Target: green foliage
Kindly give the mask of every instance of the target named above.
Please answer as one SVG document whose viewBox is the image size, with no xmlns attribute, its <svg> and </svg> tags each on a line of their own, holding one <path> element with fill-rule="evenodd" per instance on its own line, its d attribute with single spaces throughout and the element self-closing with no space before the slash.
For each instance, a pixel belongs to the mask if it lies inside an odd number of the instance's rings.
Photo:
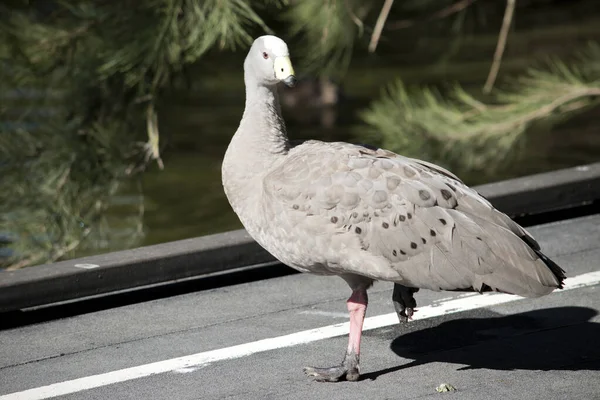
<svg viewBox="0 0 600 400">
<path fill-rule="evenodd" d="M 503 91 L 499 91 L 492 101 L 483 102 L 457 85 L 445 94 L 434 88 L 407 88 L 401 80 L 393 84 L 362 115 L 363 120 L 369 125 L 372 133 L 381 142 L 382 146 L 409 156 L 426 158 L 435 162 L 451 165 L 455 170 L 475 169 L 483 170 L 497 167 L 501 163 L 511 161 L 528 129 L 543 121 L 547 130 L 554 123 L 572 115 L 574 111 L 598 104 L 597 98 L 600 94 L 600 46 L 592 45 L 577 61 L 568 66 L 559 60 L 549 60 L 544 68 L 532 68 L 525 75 L 518 78 Z"/>
<path fill-rule="evenodd" d="M 120 221 L 107 220 L 105 210 L 114 207 L 121 187 L 127 183 L 140 194 L 139 175 L 155 161 L 162 169 L 160 125 L 161 98 L 185 72 L 188 65 L 195 63 L 213 50 L 227 50 L 246 47 L 257 35 L 271 32 L 262 18 L 270 14 L 285 27 L 280 36 L 295 36 L 294 55 L 304 73 L 342 79 L 354 53 L 379 40 L 381 31 L 372 31 L 384 1 L 342 0 L 131 0 L 59 0 L 47 1 L 11 0 L 0 3 L 0 241 L 14 253 L 3 260 L 0 247 L 0 266 L 18 267 L 59 259 L 75 249 L 132 247 L 143 235 L 141 196 L 134 196 Z M 542 121 L 549 126 L 573 112 L 595 104 L 600 90 L 600 49 L 592 46 L 578 61 L 569 66 L 555 59 L 544 68 L 533 69 L 485 102 L 457 85 L 446 93 L 434 88 L 408 88 L 398 80 L 362 116 L 383 146 L 403 153 L 451 165 L 456 169 L 488 168 L 509 160 L 528 130 Z M 417 36 L 428 30 L 453 33 L 481 25 L 472 20 L 484 16 L 484 2 L 447 0 L 411 0 L 395 2 L 380 40 L 386 41 L 386 29 L 412 29 L 409 34 Z M 449 50 L 457 50 L 460 44 L 458 39 Z"/>
<path fill-rule="evenodd" d="M 112 1 L 72 0 L 43 3 L 22 1 L 0 6 L 0 62 L 3 66 L 0 93 L 6 96 L 0 109 L 0 174 L 3 178 L 0 182 L 0 234 L 9 236 L 12 256 L 0 262 L 13 268 L 57 259 L 79 246 L 94 246 L 100 243 L 126 245 L 127 241 L 112 236 L 104 215 L 120 185 L 145 169 L 150 160 L 156 160 L 161 167 L 157 114 L 160 110 L 159 97 L 188 64 L 195 62 L 212 48 L 229 49 L 252 43 L 254 29 L 269 31 L 254 8 L 280 2 L 239 0 L 184 0 L 120 1 L 117 7 Z M 123 227 L 133 244 L 142 236 L 140 204 L 135 204 Z M 148 141 L 140 147 L 145 135 Z"/>
<path fill-rule="evenodd" d="M 382 5 L 384 1 L 344 0 L 302 0 L 300 1 L 291 1 L 288 8 L 283 12 L 283 20 L 288 23 L 290 34 L 298 37 L 298 45 L 294 47 L 294 53 L 301 62 L 300 69 L 307 73 L 341 79 L 346 73 L 353 54 L 357 50 L 365 51 Z M 418 27 L 425 21 L 425 29 L 435 28 L 440 31 L 458 36 L 464 24 L 465 15 L 468 7 L 457 7 L 455 0 L 412 0 L 395 3 L 390 15 L 405 18 L 407 15 L 415 19 L 395 21 L 390 21 L 390 30 L 401 29 L 410 26 Z M 447 54 L 456 49 L 446 49 Z"/>
<path fill-rule="evenodd" d="M 302 45 L 298 47 L 297 53 L 302 62 L 302 68 L 311 73 L 339 78 L 345 73 L 351 58 L 355 40 L 357 35 L 362 33 L 362 19 L 368 12 L 372 3 L 359 0 L 304 0 L 293 2 L 290 7 L 284 15 L 285 20 L 289 22 L 291 35 L 302 35 Z"/>
</svg>

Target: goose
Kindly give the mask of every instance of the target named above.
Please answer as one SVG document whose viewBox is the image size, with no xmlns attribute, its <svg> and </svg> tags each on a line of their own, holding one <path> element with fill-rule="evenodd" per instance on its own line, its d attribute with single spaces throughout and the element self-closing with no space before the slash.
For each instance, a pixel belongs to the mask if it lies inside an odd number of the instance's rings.
<svg viewBox="0 0 600 400">
<path fill-rule="evenodd" d="M 339 276 L 348 284 L 352 292 L 347 302 L 350 323 L 347 349 L 342 362 L 332 367 L 305 367 L 305 373 L 317 381 L 359 380 L 360 374 L 359 358 L 362 328 L 368 301 L 367 291 L 375 281 L 394 282 L 392 301 L 400 321 L 404 322 L 412 316 L 416 305 L 414 294 L 419 289 L 486 292 L 495 291 L 530 297 L 543 296 L 564 285 L 565 271 L 542 253 L 539 245 L 529 233 L 446 169 L 428 162 L 402 156 L 384 149 L 340 142 L 307 141 L 296 143 L 289 141 L 281 111 L 277 89 L 278 82 L 293 87 L 296 80 L 286 43 L 276 36 L 266 35 L 254 40 L 244 62 L 245 107 L 240 123 L 224 155 L 222 166 L 222 182 L 228 201 L 251 237 L 282 263 L 302 272 Z"/>
</svg>

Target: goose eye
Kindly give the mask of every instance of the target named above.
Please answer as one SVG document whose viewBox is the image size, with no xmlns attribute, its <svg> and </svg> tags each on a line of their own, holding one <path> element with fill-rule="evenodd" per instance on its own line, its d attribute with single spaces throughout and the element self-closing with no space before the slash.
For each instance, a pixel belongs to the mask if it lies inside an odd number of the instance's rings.
<svg viewBox="0 0 600 400">
<path fill-rule="evenodd" d="M 270 56 L 266 53 L 268 52 L 263 52 L 262 54 L 264 59 L 268 59 L 269 57 Z"/>
</svg>

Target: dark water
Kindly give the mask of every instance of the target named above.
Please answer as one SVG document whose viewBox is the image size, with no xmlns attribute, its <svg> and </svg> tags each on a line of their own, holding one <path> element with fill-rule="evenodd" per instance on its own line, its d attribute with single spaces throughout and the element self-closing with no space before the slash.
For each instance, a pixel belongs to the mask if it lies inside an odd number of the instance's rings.
<svg viewBox="0 0 600 400">
<path fill-rule="evenodd" d="M 162 155 L 166 168 L 161 172 L 154 165 L 142 178 L 145 213 L 143 219 L 145 235 L 141 246 L 241 228 L 240 223 L 228 205 L 221 186 L 220 166 L 225 149 L 241 118 L 244 101 L 242 62 L 244 55 L 240 53 L 198 66 L 191 75 L 190 90 L 173 92 L 160 107 L 161 139 L 167 143 Z M 464 38 L 451 56 L 440 56 L 442 48 L 456 45 L 454 40 L 437 37 L 410 41 L 403 35 L 396 48 L 388 46 L 386 54 L 373 56 L 357 55 L 342 84 L 343 95 L 337 107 L 327 109 L 306 107 L 284 108 L 284 114 L 291 139 L 312 138 L 328 141 L 339 140 L 363 142 L 367 139 L 358 113 L 380 94 L 382 86 L 399 77 L 410 83 L 444 84 L 459 81 L 473 90 L 479 90 L 486 78 L 497 37 L 495 33 L 490 35 Z M 479 172 L 474 171 L 462 176 L 467 183 L 476 184 L 599 161 L 600 157 L 600 110 L 596 108 L 564 123 L 550 131 L 539 129 L 529 135 L 519 161 L 496 171 Z M 511 35 L 499 79 L 521 71 L 546 54 L 565 56 L 572 53 L 573 48 L 592 40 L 600 41 L 600 13 L 579 23 L 558 25 L 551 17 L 546 25 L 528 27 Z M 123 207 L 114 207 L 111 211 L 117 219 L 123 214 Z M 126 200 L 130 189 L 125 185 L 122 198 Z"/>
</svg>

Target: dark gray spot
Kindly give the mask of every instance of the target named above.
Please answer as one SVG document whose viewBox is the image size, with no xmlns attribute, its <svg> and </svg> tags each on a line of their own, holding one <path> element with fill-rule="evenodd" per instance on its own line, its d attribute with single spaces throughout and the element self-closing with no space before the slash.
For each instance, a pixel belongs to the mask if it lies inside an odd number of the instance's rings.
<svg viewBox="0 0 600 400">
<path fill-rule="evenodd" d="M 357 234 L 361 234 L 362 230 L 360 227 L 357 227 L 356 226 L 355 231 Z"/>
<path fill-rule="evenodd" d="M 408 219 L 412 219 L 412 214 L 411 213 L 407 213 L 407 215 Z"/>
<path fill-rule="evenodd" d="M 482 241 L 482 238 L 480 237 L 476 237 L 477 240 Z"/>
<path fill-rule="evenodd" d="M 395 250 L 393 250 L 392 254 L 394 255 L 392 256 L 397 256 L 397 251 Z"/>
<path fill-rule="evenodd" d="M 419 190 L 419 197 L 423 200 L 425 201 L 430 199 L 431 197 L 430 193 L 428 191 L 424 190 Z"/>
<path fill-rule="evenodd" d="M 446 220 L 442 218 L 443 219 L 439 219 L 440 222 L 444 225 L 448 224 L 447 223 Z"/>
<path fill-rule="evenodd" d="M 330 220 L 333 223 L 337 223 L 338 221 L 338 217 L 336 216 L 332 216 Z"/>
<path fill-rule="evenodd" d="M 411 242 L 410 246 L 411 246 L 412 249 L 416 249 L 417 248 L 417 244 L 415 242 Z"/>
<path fill-rule="evenodd" d="M 298 210 L 299 209 L 299 205 L 298 204 L 294 204 L 293 207 L 294 210 Z"/>
<path fill-rule="evenodd" d="M 405 254 L 407 253 L 402 250 L 400 250 L 400 253 L 403 255 L 407 255 Z"/>
<path fill-rule="evenodd" d="M 426 239 L 424 238 L 420 238 L 422 239 L 422 243 L 425 244 L 427 243 Z"/>
<path fill-rule="evenodd" d="M 385 229 L 389 228 L 389 224 L 387 222 L 383 222 L 382 225 L 383 228 Z"/>
<path fill-rule="evenodd" d="M 357 212 L 353 212 L 352 215 L 353 218 L 357 218 L 358 217 L 358 213 Z"/>
<path fill-rule="evenodd" d="M 404 222 L 406 220 L 406 216 L 402 215 L 399 215 L 399 221 Z"/>
<path fill-rule="evenodd" d="M 455 192 L 457 191 L 456 187 L 450 184 L 446 183 L 446 187 L 447 185 L 451 190 Z"/>
<path fill-rule="evenodd" d="M 446 189 L 442 189 L 441 192 L 442 197 L 446 200 L 450 200 L 448 199 L 452 198 L 452 194 L 447 190 Z"/>
<path fill-rule="evenodd" d="M 432 229 L 430 230 L 430 234 L 433 238 L 434 237 L 436 236 L 436 232 Z"/>
</svg>

